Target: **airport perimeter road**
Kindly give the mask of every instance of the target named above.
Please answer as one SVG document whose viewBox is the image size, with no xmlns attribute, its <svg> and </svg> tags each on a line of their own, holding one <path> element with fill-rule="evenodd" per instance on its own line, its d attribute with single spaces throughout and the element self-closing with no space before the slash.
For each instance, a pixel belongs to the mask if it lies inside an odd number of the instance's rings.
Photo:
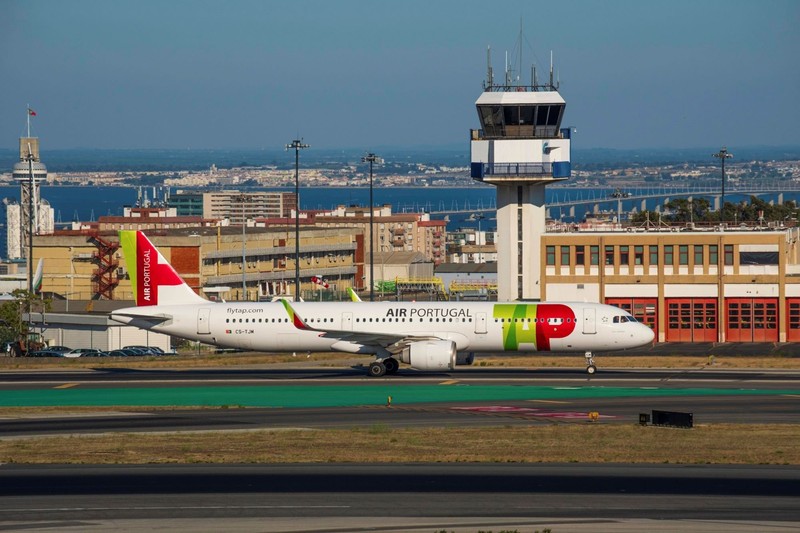
<svg viewBox="0 0 800 533">
<path fill-rule="evenodd" d="M 649 531 L 787 531 L 800 527 L 800 469 L 796 467 L 628 465 L 426 465 L 351 465 L 73 466 L 38 466 L 6 465 L 0 466 L 0 529 L 52 528 L 61 531 L 138 530 L 155 529 L 307 531 L 355 530 L 408 531 L 464 531 L 512 529 L 531 531 L 548 527 L 558 532 Z"/>
</svg>

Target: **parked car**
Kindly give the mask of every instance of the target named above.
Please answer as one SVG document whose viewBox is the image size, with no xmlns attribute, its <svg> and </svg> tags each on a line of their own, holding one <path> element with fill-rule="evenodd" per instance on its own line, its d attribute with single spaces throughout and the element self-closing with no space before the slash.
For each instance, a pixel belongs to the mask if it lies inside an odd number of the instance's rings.
<svg viewBox="0 0 800 533">
<path fill-rule="evenodd" d="M 68 347 L 64 346 L 50 346 L 45 348 L 44 349 L 44 350 L 57 352 L 64 353 L 70 352 L 72 349 Z"/>
<path fill-rule="evenodd" d="M 106 352 L 108 356 L 113 357 L 127 357 L 129 356 L 128 352 L 127 352 L 123 350 L 112 350 L 107 352 Z"/>
<path fill-rule="evenodd" d="M 107 352 L 95 349 L 90 349 L 90 350 L 82 353 L 80 357 L 101 357 L 108 356 Z"/>
<path fill-rule="evenodd" d="M 149 352 L 146 351 L 138 348 L 123 348 L 119 351 L 127 352 L 128 356 L 140 356 L 149 355 Z"/>
<path fill-rule="evenodd" d="M 92 348 L 76 348 L 64 353 L 64 357 L 75 358 L 77 357 L 88 356 L 96 352 L 99 352 L 99 350 Z"/>
<path fill-rule="evenodd" d="M 159 355 L 159 353 L 152 347 L 140 345 L 133 345 L 131 346 L 126 346 L 121 349 L 126 350 L 135 350 L 140 352 L 145 355 Z"/>
<path fill-rule="evenodd" d="M 64 357 L 64 352 L 55 351 L 51 350 L 37 350 L 28 353 L 26 357 Z"/>
</svg>

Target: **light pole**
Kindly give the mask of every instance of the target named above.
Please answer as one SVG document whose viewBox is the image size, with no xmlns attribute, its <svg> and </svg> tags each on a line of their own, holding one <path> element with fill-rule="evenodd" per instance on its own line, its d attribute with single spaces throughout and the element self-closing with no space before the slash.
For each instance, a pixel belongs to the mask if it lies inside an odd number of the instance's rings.
<svg viewBox="0 0 800 533">
<path fill-rule="evenodd" d="M 712 156 L 720 159 L 721 161 L 722 186 L 721 193 L 720 220 L 720 224 L 724 223 L 724 216 L 725 194 L 725 160 L 728 158 L 732 158 L 733 154 L 729 153 L 726 147 L 722 147 L 722 149 L 717 153 L 712 154 Z"/>
<path fill-rule="evenodd" d="M 311 147 L 307 144 L 304 144 L 302 138 L 293 140 L 291 143 L 286 145 L 286 150 L 295 149 L 295 194 L 296 198 L 295 221 L 295 291 L 294 302 L 300 301 L 300 251 L 299 228 L 299 211 L 300 207 L 299 188 L 299 150 Z"/>
<path fill-rule="evenodd" d="M 246 256 L 246 219 L 245 206 L 248 199 L 244 194 L 240 198 L 242 205 L 242 299 L 243 301 L 247 301 L 246 276 L 247 267 Z"/>
<path fill-rule="evenodd" d="M 484 215 L 479 213 L 476 216 L 477 223 L 476 244 L 478 255 L 478 263 L 482 263 L 483 256 L 481 247 L 482 240 L 485 245 L 485 239 L 482 239 L 481 235 L 481 220 L 485 219 Z"/>
<path fill-rule="evenodd" d="M 370 216 L 369 229 L 370 251 L 370 301 L 374 301 L 374 246 L 373 227 L 374 219 L 373 196 L 373 163 L 383 163 L 382 159 L 378 157 L 373 153 L 369 153 L 360 160 L 369 163 L 369 209 Z"/>
</svg>

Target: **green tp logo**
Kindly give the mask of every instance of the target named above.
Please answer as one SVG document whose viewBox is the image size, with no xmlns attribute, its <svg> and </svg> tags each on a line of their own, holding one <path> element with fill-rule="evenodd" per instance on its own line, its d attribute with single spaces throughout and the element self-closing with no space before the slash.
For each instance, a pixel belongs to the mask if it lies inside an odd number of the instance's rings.
<svg viewBox="0 0 800 533">
<path fill-rule="evenodd" d="M 576 324 L 574 311 L 568 306 L 563 304 L 498 304 L 494 306 L 493 317 L 500 320 L 502 324 L 504 351 L 519 351 L 522 345 L 531 345 L 535 351 L 550 351 L 550 339 L 566 337 L 574 331 Z"/>
</svg>

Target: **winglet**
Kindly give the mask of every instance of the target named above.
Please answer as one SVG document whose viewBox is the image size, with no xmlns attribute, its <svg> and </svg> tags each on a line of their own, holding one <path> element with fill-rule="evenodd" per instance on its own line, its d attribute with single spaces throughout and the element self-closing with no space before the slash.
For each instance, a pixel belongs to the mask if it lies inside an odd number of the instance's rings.
<svg viewBox="0 0 800 533">
<path fill-rule="evenodd" d="M 40 258 L 37 265 L 33 280 L 33 292 L 36 294 L 40 293 L 42 284 L 43 276 L 43 258 Z"/>
<path fill-rule="evenodd" d="M 296 328 L 302 330 L 312 330 L 313 328 L 309 327 L 303 320 L 296 312 L 286 299 L 282 299 L 280 300 L 288 314 L 291 321 Z"/>
<path fill-rule="evenodd" d="M 362 301 L 360 297 L 355 292 L 352 287 L 347 287 L 347 292 L 350 297 L 351 301 L 356 302 L 360 302 Z"/>
</svg>

